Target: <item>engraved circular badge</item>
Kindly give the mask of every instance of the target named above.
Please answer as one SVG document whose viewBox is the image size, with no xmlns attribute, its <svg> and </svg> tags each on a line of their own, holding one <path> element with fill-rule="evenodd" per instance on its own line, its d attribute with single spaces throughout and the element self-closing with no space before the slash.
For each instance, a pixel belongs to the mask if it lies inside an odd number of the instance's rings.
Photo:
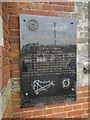
<svg viewBox="0 0 90 120">
<path fill-rule="evenodd" d="M 39 25 L 37 21 L 35 20 L 30 20 L 27 22 L 27 26 L 30 31 L 34 31 L 37 30 L 37 29 Z"/>
<path fill-rule="evenodd" d="M 69 88 L 71 83 L 69 78 L 64 78 L 62 82 L 62 85 L 64 89 L 65 89 Z"/>
</svg>

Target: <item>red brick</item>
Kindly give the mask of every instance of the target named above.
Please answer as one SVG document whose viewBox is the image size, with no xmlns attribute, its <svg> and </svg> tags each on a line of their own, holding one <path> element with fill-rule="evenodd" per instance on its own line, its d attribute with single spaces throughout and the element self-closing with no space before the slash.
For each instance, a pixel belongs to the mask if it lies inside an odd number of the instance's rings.
<svg viewBox="0 0 90 120">
<path fill-rule="evenodd" d="M 30 118 L 31 116 L 31 112 L 25 112 L 21 114 L 21 118 Z"/>
<path fill-rule="evenodd" d="M 84 110 L 85 109 L 89 107 L 89 104 L 88 103 L 84 103 L 83 106 Z"/>
<path fill-rule="evenodd" d="M 37 116 L 43 115 L 42 114 L 42 110 L 38 110 L 40 111 L 33 111 L 32 114 L 34 117 Z"/>
<path fill-rule="evenodd" d="M 19 23 L 9 23 L 9 28 L 12 29 L 19 29 Z"/>
<path fill-rule="evenodd" d="M 3 48 L 2 51 L 2 56 L 6 56 L 4 57 L 9 56 L 9 51 Z"/>
<path fill-rule="evenodd" d="M 34 107 L 36 106 L 32 107 L 28 107 L 24 108 L 24 111 L 28 111 L 39 110 L 47 108 L 46 107 L 46 105 L 44 106 L 36 107 L 38 106 Z"/>
<path fill-rule="evenodd" d="M 20 37 L 18 36 L 19 37 L 15 36 L 17 37 L 10 36 L 9 41 L 11 43 L 19 43 L 20 41 Z"/>
<path fill-rule="evenodd" d="M 0 68 L 2 68 L 2 57 L 0 57 Z"/>
<path fill-rule="evenodd" d="M 3 67 L 7 65 L 9 65 L 9 57 L 3 57 L 2 60 L 2 65 Z"/>
<path fill-rule="evenodd" d="M 4 13 L 6 12 L 2 10 L 2 17 L 6 24 L 8 23 L 8 14 Z"/>
<path fill-rule="evenodd" d="M 84 110 L 76 110 L 78 111 L 74 111 L 68 112 L 68 117 L 77 116 L 79 113 L 79 116 L 84 114 Z"/>
<path fill-rule="evenodd" d="M 12 105 L 12 112 L 14 113 L 19 112 L 17 113 L 22 112 L 23 112 L 23 108 L 20 107 L 22 106 L 17 107 L 13 107 Z"/>
<path fill-rule="evenodd" d="M 8 13 L 14 15 L 19 15 L 19 11 L 20 10 L 16 9 L 9 8 Z"/>
<path fill-rule="evenodd" d="M 25 2 L 19 2 L 19 8 L 23 8 L 21 9 L 25 8 Z"/>
<path fill-rule="evenodd" d="M 82 96 L 82 92 L 78 93 L 77 94 L 77 98 L 81 98 Z"/>
<path fill-rule="evenodd" d="M 10 36 L 19 36 L 19 30 L 10 30 Z"/>
<path fill-rule="evenodd" d="M 21 49 L 20 48 L 20 44 L 16 43 L 12 43 L 14 44 L 10 44 L 10 50 L 13 51 Z"/>
<path fill-rule="evenodd" d="M 64 111 L 72 111 L 72 106 L 65 106 L 64 109 Z"/>
<path fill-rule="evenodd" d="M 60 113 L 58 114 L 54 114 L 53 113 L 52 118 L 62 118 L 66 117 L 66 113 Z"/>
<path fill-rule="evenodd" d="M 64 11 L 64 7 L 62 6 L 54 5 L 53 8 L 53 10 L 58 11 Z"/>
<path fill-rule="evenodd" d="M 82 116 L 84 117 L 82 118 L 87 118 L 87 120 L 89 120 L 90 116 L 87 114 Z"/>
<path fill-rule="evenodd" d="M 31 3 L 29 2 L 25 2 L 25 8 L 26 10 L 31 9 Z"/>
<path fill-rule="evenodd" d="M 6 24 L 4 20 L 3 23 L 3 28 L 8 35 L 8 25 L 7 22 Z"/>
<path fill-rule="evenodd" d="M 8 51 L 9 49 L 9 45 L 8 41 L 4 40 L 4 49 L 5 47 Z"/>
<path fill-rule="evenodd" d="M 8 35 L 4 29 L 3 30 L 3 35 L 4 39 L 8 41 Z"/>
<path fill-rule="evenodd" d="M 53 109 L 46 109 L 42 111 L 44 112 L 42 113 L 47 114 L 52 114 L 53 113 Z"/>
<path fill-rule="evenodd" d="M 11 98 L 14 99 L 20 99 L 20 93 L 14 93 L 16 94 L 12 94 Z"/>
<path fill-rule="evenodd" d="M 20 65 L 16 64 L 11 64 L 10 69 L 11 70 L 20 70 Z"/>
<path fill-rule="evenodd" d="M 9 73 L 9 66 L 5 66 L 2 70 L 2 76 L 4 76 Z"/>
<path fill-rule="evenodd" d="M 68 4 L 68 2 L 55 2 L 53 3 L 59 5 L 63 5 L 67 6 Z"/>
<path fill-rule="evenodd" d="M 12 78 L 20 78 L 20 72 L 12 72 Z"/>
<path fill-rule="evenodd" d="M 20 56 L 20 51 L 14 51 L 16 52 L 10 51 L 10 57 L 16 57 L 16 58 Z"/>
<path fill-rule="evenodd" d="M 19 24 L 19 16 L 15 15 L 17 16 L 13 15 L 15 16 L 9 15 L 9 22 L 11 23 L 18 22 Z"/>
<path fill-rule="evenodd" d="M 9 8 L 17 8 L 18 6 L 18 2 L 9 2 L 8 4 Z"/>
<path fill-rule="evenodd" d="M 0 69 L 0 84 L 2 81 L 2 69 Z"/>
<path fill-rule="evenodd" d="M 57 13 L 55 12 L 47 12 L 46 15 L 49 16 L 57 16 Z"/>
<path fill-rule="evenodd" d="M 46 118 L 52 118 L 54 117 L 51 115 L 46 115 Z M 47 120 L 48 120 L 49 119 L 47 119 Z"/>
<path fill-rule="evenodd" d="M 17 107 L 20 106 L 20 100 L 19 99 L 16 99 L 12 100 L 12 105 L 13 107 Z"/>
<path fill-rule="evenodd" d="M 88 97 L 88 92 L 83 92 L 83 97 Z"/>
<path fill-rule="evenodd" d="M 74 6 L 74 2 L 69 2 L 69 6 Z"/>
<path fill-rule="evenodd" d="M 67 12 L 74 12 L 74 7 L 72 7 L 66 6 L 68 7 L 64 7 L 64 11 Z"/>
<path fill-rule="evenodd" d="M 61 108 L 54 108 L 54 113 L 59 113 L 64 111 L 63 107 L 59 107 Z"/>
<path fill-rule="evenodd" d="M 84 87 L 77 87 L 77 92 L 81 91 L 81 92 L 89 90 L 88 89 L 88 87 L 86 86 L 82 86 Z"/>
<path fill-rule="evenodd" d="M 47 108 L 51 108 L 61 106 L 66 106 L 66 103 L 56 103 L 58 104 L 53 104 L 47 105 Z"/>
<path fill-rule="evenodd" d="M 44 4 L 43 7 L 44 10 L 52 10 L 52 5 L 46 4 Z"/>
<path fill-rule="evenodd" d="M 11 64 L 19 64 L 20 62 L 20 58 L 19 57 L 11 59 Z"/>
<path fill-rule="evenodd" d="M 39 10 L 43 10 L 43 6 L 40 2 L 39 4 L 37 3 L 31 3 L 31 9 Z"/>
<path fill-rule="evenodd" d="M 47 11 L 46 13 L 46 11 L 35 10 L 31 10 L 30 13 L 34 15 L 42 15 L 46 16 Z"/>
<path fill-rule="evenodd" d="M 73 105 L 73 110 L 77 110 L 82 108 L 82 105 Z"/>
<path fill-rule="evenodd" d="M 15 113 L 14 115 L 13 113 L 13 118 L 20 118 L 20 113 Z"/>
<path fill-rule="evenodd" d="M 2 47 L 0 45 L 0 58 L 2 55 Z"/>
</svg>

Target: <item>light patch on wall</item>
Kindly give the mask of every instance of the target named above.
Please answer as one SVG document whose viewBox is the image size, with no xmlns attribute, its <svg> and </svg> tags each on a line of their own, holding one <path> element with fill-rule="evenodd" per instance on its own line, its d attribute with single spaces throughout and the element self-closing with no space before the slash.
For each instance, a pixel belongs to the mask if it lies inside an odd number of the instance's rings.
<svg viewBox="0 0 90 120">
<path fill-rule="evenodd" d="M 2 17 L 0 15 L 0 46 L 4 47 L 3 46 L 3 28 L 2 21 Z"/>
</svg>

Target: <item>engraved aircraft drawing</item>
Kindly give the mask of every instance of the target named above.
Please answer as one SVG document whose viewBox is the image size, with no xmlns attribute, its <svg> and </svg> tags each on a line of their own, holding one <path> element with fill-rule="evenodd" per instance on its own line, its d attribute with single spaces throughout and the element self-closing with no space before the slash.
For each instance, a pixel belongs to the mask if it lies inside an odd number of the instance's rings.
<svg viewBox="0 0 90 120">
<path fill-rule="evenodd" d="M 37 96 L 41 91 L 47 91 L 48 87 L 49 89 L 50 87 L 55 85 L 52 80 L 51 82 L 50 80 L 48 81 L 44 81 L 37 80 L 33 81 L 33 89 Z"/>
</svg>

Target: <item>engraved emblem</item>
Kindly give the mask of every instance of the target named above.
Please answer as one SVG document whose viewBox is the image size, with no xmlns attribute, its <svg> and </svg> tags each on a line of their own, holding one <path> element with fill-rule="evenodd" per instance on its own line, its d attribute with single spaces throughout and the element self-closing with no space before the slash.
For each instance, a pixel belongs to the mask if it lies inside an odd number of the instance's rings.
<svg viewBox="0 0 90 120">
<path fill-rule="evenodd" d="M 34 31 L 37 30 L 38 26 L 39 28 L 39 25 L 37 21 L 32 19 L 33 20 L 29 20 L 27 23 L 27 27 L 30 31 Z"/>
<path fill-rule="evenodd" d="M 71 84 L 71 80 L 68 78 L 64 78 L 62 82 L 62 85 L 64 89 L 68 89 L 69 88 Z"/>
</svg>

